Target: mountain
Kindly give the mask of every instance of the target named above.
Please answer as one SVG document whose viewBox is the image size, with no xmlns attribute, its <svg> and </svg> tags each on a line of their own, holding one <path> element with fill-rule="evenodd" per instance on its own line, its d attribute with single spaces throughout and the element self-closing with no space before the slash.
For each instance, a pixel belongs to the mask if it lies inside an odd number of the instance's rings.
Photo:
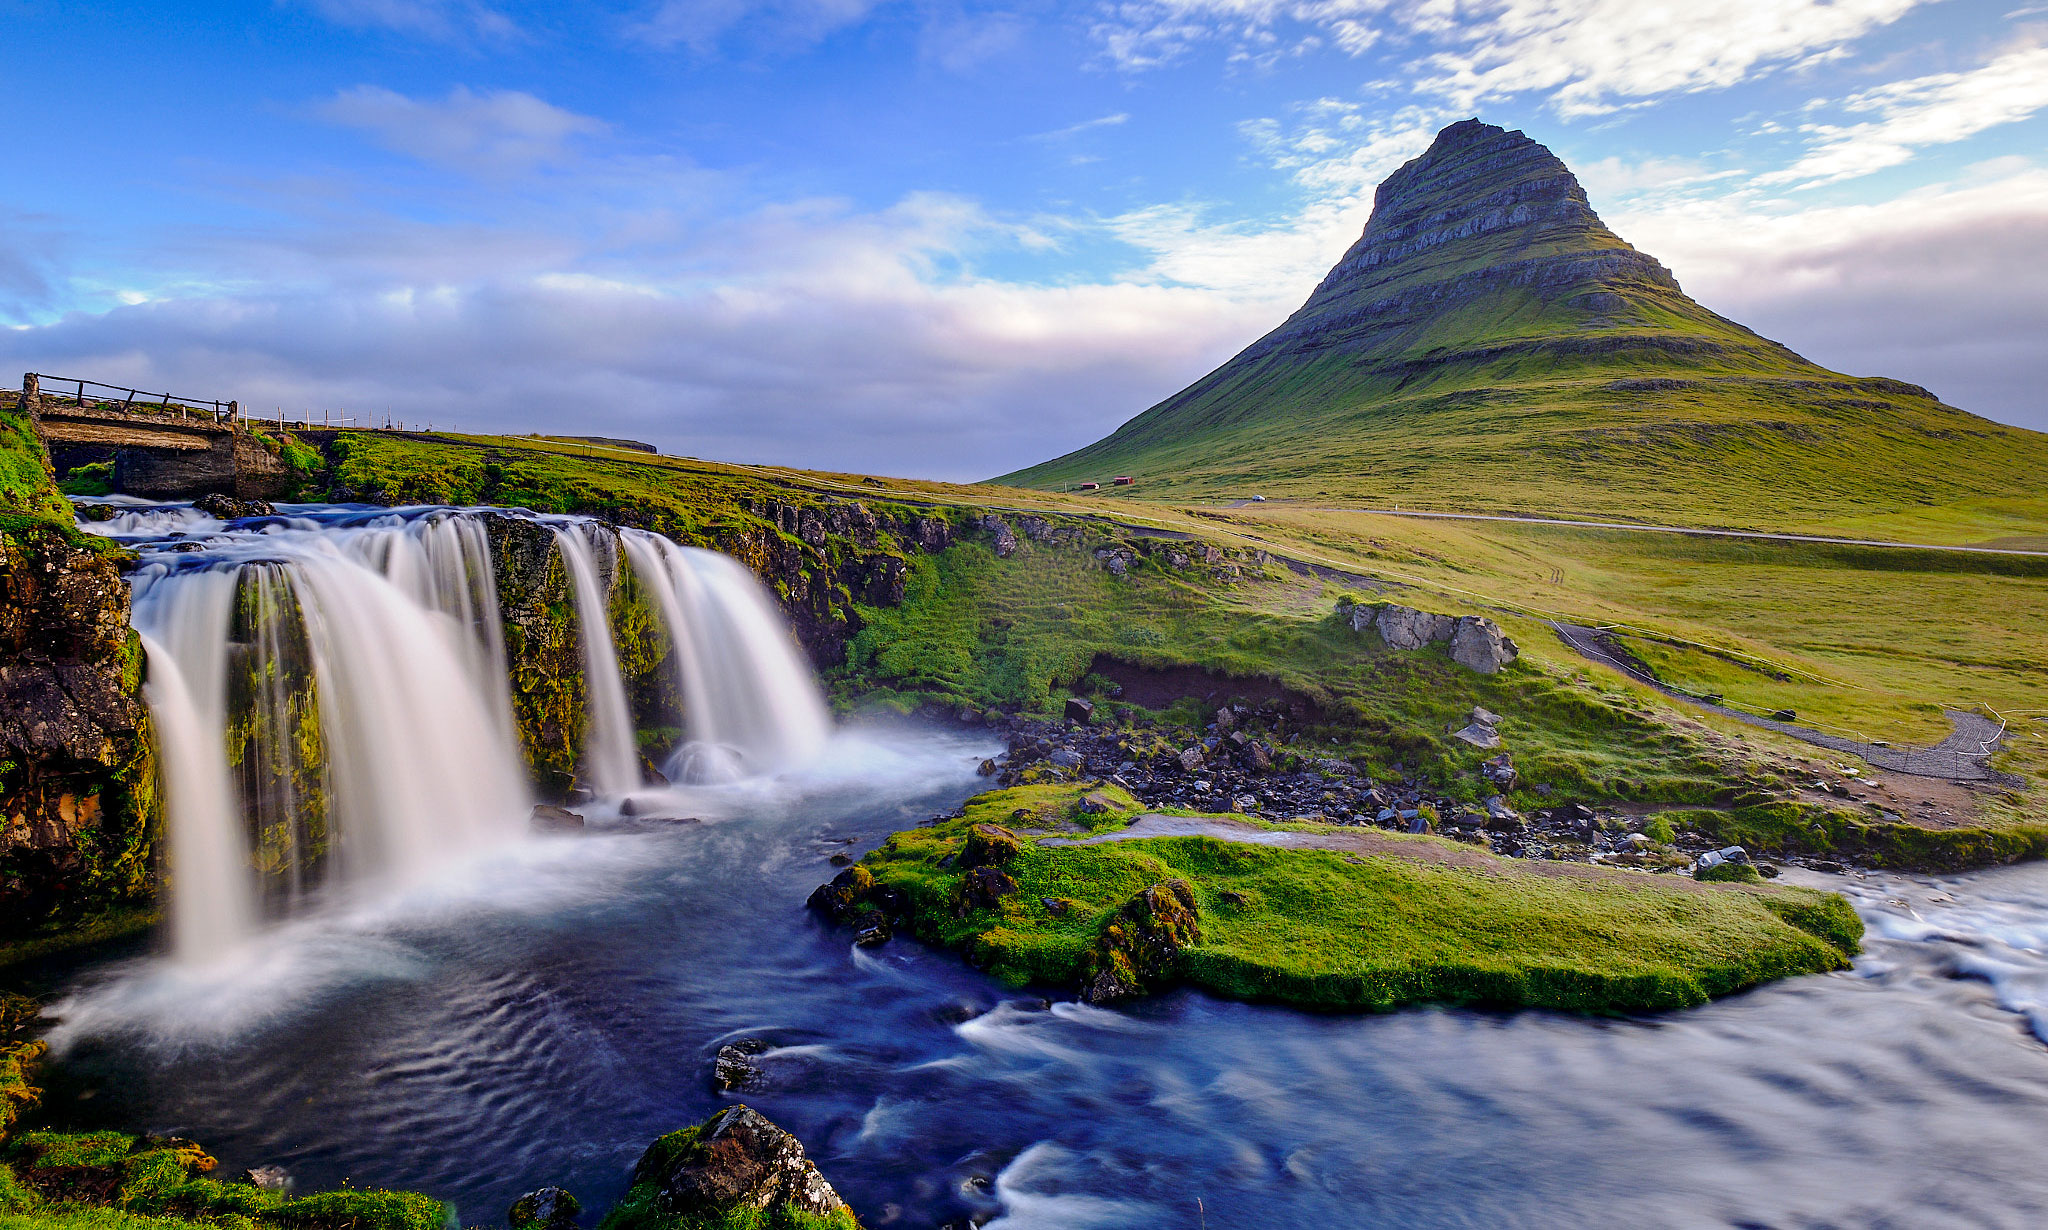
<svg viewBox="0 0 2048 1230">
<path fill-rule="evenodd" d="M 1692 301 L 1664 265 L 1625 242 L 1598 218 L 1569 168 L 1534 139 L 1471 119 L 1451 125 L 1379 187 L 1365 231 L 1294 315 L 1216 370 L 1088 447 L 995 481 L 1044 488 L 1134 474 L 1137 494 L 1193 498 L 1257 494 L 1435 508 L 1631 516 L 1709 524 L 1820 525 L 2009 494 L 2048 501 L 2048 436 L 1967 415 L 1906 382 L 1836 374 Z"/>
</svg>

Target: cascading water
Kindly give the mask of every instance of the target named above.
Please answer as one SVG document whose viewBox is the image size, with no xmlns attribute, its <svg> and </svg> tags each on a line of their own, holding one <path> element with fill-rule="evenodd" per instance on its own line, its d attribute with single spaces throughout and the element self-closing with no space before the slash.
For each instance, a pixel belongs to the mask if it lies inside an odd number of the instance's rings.
<svg viewBox="0 0 2048 1230">
<path fill-rule="evenodd" d="M 641 784 L 635 736 L 607 613 L 597 551 L 608 551 L 608 570 L 616 575 L 617 557 L 613 538 L 586 522 L 555 527 L 556 542 L 570 580 L 582 643 L 589 724 L 584 761 L 589 788 L 602 795 L 625 794 Z"/>
<path fill-rule="evenodd" d="M 210 957 L 246 937 L 258 922 L 260 898 L 275 912 L 294 908 L 310 890 L 343 877 L 400 879 L 429 870 L 447 858 L 519 834 L 528 792 L 514 736 L 488 544 L 479 526 L 457 515 L 433 513 L 325 524 L 308 518 L 263 519 L 205 539 L 148 551 L 134 578 L 133 620 L 150 652 L 149 699 L 161 743 L 171 842 L 173 935 L 180 956 Z M 179 520 L 158 516 L 150 531 Z"/>
<path fill-rule="evenodd" d="M 672 664 L 685 705 L 686 742 L 672 753 L 663 770 L 672 781 L 714 781 L 787 767 L 817 753 L 831 733 L 831 721 L 814 679 L 787 634 L 786 624 L 757 580 L 739 563 L 715 552 L 682 547 L 658 535 L 630 529 L 620 531 L 620 541 L 673 643 Z"/>
<path fill-rule="evenodd" d="M 128 503 L 88 524 L 141 550 L 132 616 L 150 655 L 148 698 L 158 732 L 170 831 L 173 933 L 179 956 L 207 959 L 249 936 L 264 917 L 292 911 L 336 881 L 405 881 L 526 832 L 532 793 L 521 754 L 487 517 L 508 516 L 545 524 L 554 537 L 579 623 L 588 717 L 582 780 L 599 796 L 626 795 L 642 786 L 633 712 L 607 610 L 627 568 L 667 643 L 642 646 L 637 662 L 664 660 L 681 701 L 686 738 L 664 766 L 672 782 L 719 781 L 791 767 L 820 750 L 832 730 L 821 696 L 773 600 L 738 562 L 640 531 L 614 531 L 585 520 L 483 510 L 290 506 L 283 515 L 222 523 L 182 506 Z"/>
</svg>

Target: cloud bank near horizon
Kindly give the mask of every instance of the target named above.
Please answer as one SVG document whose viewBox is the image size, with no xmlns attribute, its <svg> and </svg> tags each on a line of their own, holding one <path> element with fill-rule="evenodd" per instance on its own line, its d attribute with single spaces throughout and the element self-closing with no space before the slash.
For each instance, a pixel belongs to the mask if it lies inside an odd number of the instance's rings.
<svg viewBox="0 0 2048 1230">
<path fill-rule="evenodd" d="M 1221 362 L 1294 309 L 1364 225 L 1374 185 L 1470 105 L 1490 101 L 1575 166 L 1610 225 L 1669 265 L 1698 300 L 1838 370 L 1911 379 L 1967 411 L 2046 430 L 2048 281 L 2023 272 L 2048 267 L 2048 171 L 2024 144 L 2048 98 L 2032 69 L 2044 44 L 2020 21 L 1933 73 L 1864 45 L 1915 11 L 1909 0 L 1795 5 L 1735 39 L 1707 37 L 1744 6 L 1719 0 L 1682 22 L 1648 25 L 1608 0 L 1485 0 L 1448 25 L 1441 6 L 1360 0 L 1187 0 L 1097 8 L 1071 32 L 1075 71 L 1106 96 L 1024 111 L 1001 143 L 977 131 L 960 167 L 915 164 L 881 174 L 868 162 L 829 175 L 807 162 L 705 158 L 653 121 L 548 92 L 545 81 L 481 86 L 478 65 L 527 39 L 537 16 L 471 4 L 320 0 L 305 11 L 351 33 L 464 48 L 409 88 L 353 81 L 273 109 L 279 130 L 320 147 L 288 168 L 243 168 L 237 206 L 131 219 L 107 236 L 56 204 L 0 217 L 1 363 L 279 407 L 350 412 L 476 430 L 633 435 L 685 455 L 970 480 L 1016 469 L 1090 442 Z M 768 54 L 812 59 L 908 10 L 856 0 L 735 4 L 711 12 L 666 6 L 613 21 L 611 37 L 714 70 L 724 47 L 746 43 L 756 77 L 786 70 Z M 906 32 L 906 54 L 941 90 L 957 64 L 1034 51 L 1018 14 L 957 11 Z M 1159 107 L 1176 116 L 1217 73 L 1249 97 L 1212 117 L 1230 148 L 1196 143 L 1178 179 L 1141 159 L 1160 153 Z M 1297 97 L 1271 63 L 1317 64 L 1356 79 L 1386 39 L 1434 49 L 1389 60 L 1408 75 Z M 1692 100 L 1741 90 L 1759 90 L 1704 143 Z M 1011 193 L 1023 162 L 1061 190 Z M 1629 47 L 1658 49 L 1657 72 L 1625 68 Z M 968 26 L 982 32 L 935 53 L 933 38 Z M 1840 92 L 1809 94 L 1832 71 Z"/>
</svg>

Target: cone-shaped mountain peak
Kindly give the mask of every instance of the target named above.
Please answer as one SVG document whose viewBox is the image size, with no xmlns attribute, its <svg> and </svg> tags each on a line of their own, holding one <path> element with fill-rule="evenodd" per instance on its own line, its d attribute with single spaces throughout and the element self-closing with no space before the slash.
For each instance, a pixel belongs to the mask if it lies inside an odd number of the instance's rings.
<svg viewBox="0 0 2048 1230">
<path fill-rule="evenodd" d="M 1669 312 L 1737 347 L 1765 346 L 1774 365 L 1792 356 L 1692 303 L 1660 262 L 1630 246 L 1603 224 L 1570 170 L 1545 147 L 1524 135 L 1472 119 L 1445 128 L 1426 152 L 1398 169 L 1378 188 L 1368 226 L 1297 313 L 1243 355 L 1333 348 L 1396 359 L 1412 349 L 1437 354 L 1512 341 L 1655 329 L 1652 318 Z"/>
<path fill-rule="evenodd" d="M 1084 449 L 998 480 L 1054 487 L 1130 473 L 1139 480 L 1129 494 L 1220 495 L 1252 492 L 1441 507 L 1666 517 L 1684 506 L 1698 523 L 1745 524 L 1775 508 L 1809 521 L 1821 504 L 1848 501 L 1859 509 L 1921 503 L 1935 487 L 1973 493 L 1995 490 L 2021 454 L 2048 465 L 2048 437 L 1964 415 L 1908 383 L 1836 374 L 1693 302 L 1665 267 L 1609 230 L 1566 165 L 1532 138 L 1472 119 L 1454 123 L 1380 185 L 1365 230 L 1293 315 L 1218 369 Z"/>
</svg>

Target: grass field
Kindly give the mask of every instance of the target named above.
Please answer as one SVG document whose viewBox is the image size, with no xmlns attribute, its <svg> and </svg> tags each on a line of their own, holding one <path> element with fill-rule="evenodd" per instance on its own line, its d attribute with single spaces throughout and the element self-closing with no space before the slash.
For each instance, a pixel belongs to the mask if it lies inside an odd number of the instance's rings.
<svg viewBox="0 0 2048 1230">
<path fill-rule="evenodd" d="M 1773 756 L 1809 757 L 1816 749 L 1684 708 L 1607 667 L 1588 664 L 1555 638 L 1544 618 L 1621 627 L 1627 645 L 1672 684 L 1720 693 L 1739 708 L 1795 710 L 1804 722 L 1880 740 L 1932 743 L 1946 733 L 1941 706 L 1986 705 L 2012 718 L 2014 735 L 2000 764 L 2039 781 L 2048 769 L 2048 661 L 2039 632 L 2048 613 L 2048 559 L 1718 539 L 1506 523 L 1439 521 L 1334 511 L 1284 501 L 1229 509 L 1140 499 L 748 467 L 517 438 L 373 439 L 354 454 L 373 484 L 412 475 L 418 497 L 526 498 L 538 506 L 599 510 L 625 502 L 675 503 L 689 517 L 724 499 L 777 489 L 883 502 L 1032 511 L 1187 533 L 1231 547 L 1265 549 L 1403 587 L 1390 596 L 1417 606 L 1493 614 L 1560 689 L 1576 687 L 1664 723 L 1675 717 Z M 1081 561 L 1060 564 L 1049 552 L 997 570 L 962 560 L 931 565 L 952 575 L 913 575 L 915 624 L 881 629 L 854 643 L 859 665 L 909 691 L 986 702 L 1044 703 L 1098 651 L 1200 662 L 1308 681 L 1345 675 L 1318 625 L 1347 586 L 1273 566 L 1237 586 L 1189 585 L 1145 572 L 1142 585 L 1116 585 Z M 1930 510 L 1904 522 L 1867 521 L 1857 532 L 1931 536 L 1943 524 L 1958 538 L 1993 532 L 1997 523 Z M 1986 804 L 1998 818 L 2040 820 L 2048 810 L 2034 793 Z M 1366 700 L 1408 686 L 1357 670 Z"/>
<path fill-rule="evenodd" d="M 1694 883 L 1688 879 L 1579 868 L 1534 869 L 1435 838 L 1383 836 L 1384 854 L 1276 848 L 1198 836 L 1051 845 L 1040 839 L 1080 831 L 1115 833 L 1139 811 L 1126 795 L 1103 791 L 1110 809 L 1094 816 L 1077 810 L 1081 787 L 1031 786 L 980 796 L 957 819 L 897 834 L 861 862 L 879 889 L 900 893 L 916 935 L 961 951 L 993 974 L 1017 984 L 1086 985 L 1113 962 L 1124 932 L 1140 933 L 1145 922 L 1130 904 L 1150 887 L 1178 881 L 1192 890 L 1194 927 L 1181 926 L 1183 950 L 1138 975 L 1150 991 L 1182 980 L 1225 995 L 1323 1008 L 1386 1009 L 1420 1001 L 1465 1002 L 1597 1012 L 1656 1010 L 1686 1006 L 1786 975 L 1842 968 L 1856 947 L 1862 926 L 1841 897 L 1803 889 Z M 976 826 L 999 826 L 1019 838 L 1014 854 L 990 855 L 1015 887 L 992 904 L 965 896 Z"/>
</svg>

